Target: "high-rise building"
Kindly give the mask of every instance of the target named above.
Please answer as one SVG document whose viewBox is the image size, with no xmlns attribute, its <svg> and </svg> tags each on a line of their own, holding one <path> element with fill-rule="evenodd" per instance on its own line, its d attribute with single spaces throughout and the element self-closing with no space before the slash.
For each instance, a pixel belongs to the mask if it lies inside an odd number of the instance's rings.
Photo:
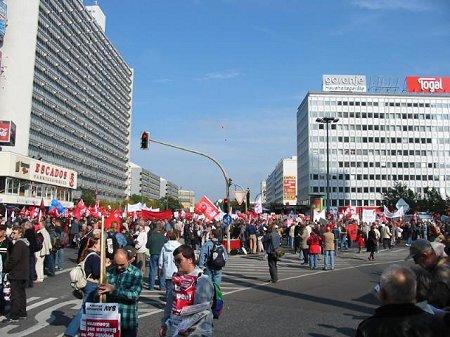
<svg viewBox="0 0 450 337">
<path fill-rule="evenodd" d="M 160 198 L 160 177 L 157 175 L 135 164 L 130 162 L 131 179 L 130 182 L 129 195 L 138 195 L 146 197 L 150 199 L 156 200 Z"/>
<path fill-rule="evenodd" d="M 130 151 L 131 117 L 133 78 L 133 72 L 107 37 L 102 26 L 100 11 L 92 8 L 88 11 L 80 0 L 14 0 L 7 3 L 8 24 L 1 49 L 3 72 L 0 77 L 0 120 L 12 120 L 17 127 L 15 145 L 4 150 L 40 159 L 78 172 L 78 188 L 95 190 L 101 199 L 116 199 L 124 197 L 128 178 L 128 166 Z M 95 13 L 95 19 L 90 13 Z"/>
<path fill-rule="evenodd" d="M 290 158 L 281 159 L 277 164 L 274 170 L 269 175 L 266 180 L 266 204 L 291 205 L 297 205 L 297 193 L 296 189 L 297 175 L 297 156 L 293 156 Z"/>
<path fill-rule="evenodd" d="M 438 77 L 407 77 L 407 89 L 392 93 L 374 92 L 366 92 L 365 76 L 333 75 L 324 75 L 324 91 L 308 93 L 299 106 L 297 116 L 298 197 L 300 204 L 309 204 L 310 195 L 326 195 L 326 146 L 327 142 L 326 125 L 316 120 L 325 117 L 339 119 L 338 123 L 329 123 L 330 206 L 380 206 L 383 198 L 382 193 L 397 182 L 405 184 L 417 193 L 422 194 L 425 188 L 436 188 L 444 198 L 450 195 L 450 79 Z"/>
<path fill-rule="evenodd" d="M 178 199 L 184 208 L 190 208 L 195 206 L 195 193 L 194 191 L 179 189 L 178 192 Z"/>
<path fill-rule="evenodd" d="M 161 198 L 166 197 L 171 197 L 175 199 L 178 199 L 178 193 L 179 187 L 175 184 L 173 182 L 169 181 L 166 179 L 161 177 L 160 180 L 160 196 Z"/>
</svg>

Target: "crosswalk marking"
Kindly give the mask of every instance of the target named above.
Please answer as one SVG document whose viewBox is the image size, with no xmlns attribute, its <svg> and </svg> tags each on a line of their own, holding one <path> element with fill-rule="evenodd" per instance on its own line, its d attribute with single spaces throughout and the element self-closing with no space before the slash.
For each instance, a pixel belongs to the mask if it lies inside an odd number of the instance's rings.
<svg viewBox="0 0 450 337">
<path fill-rule="evenodd" d="M 34 301 L 40 298 L 41 297 L 29 297 L 31 298 L 27 298 L 27 303 Z"/>
<path fill-rule="evenodd" d="M 42 300 L 29 306 L 27 306 L 27 311 L 38 307 L 44 305 L 57 299 L 58 298 L 48 298 L 43 300 Z"/>
</svg>

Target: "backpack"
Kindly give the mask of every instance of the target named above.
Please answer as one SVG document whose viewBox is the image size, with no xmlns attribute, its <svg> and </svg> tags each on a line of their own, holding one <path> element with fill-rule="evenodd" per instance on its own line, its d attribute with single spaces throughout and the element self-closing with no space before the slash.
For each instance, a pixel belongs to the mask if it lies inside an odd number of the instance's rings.
<svg viewBox="0 0 450 337">
<path fill-rule="evenodd" d="M 211 268 L 212 269 L 220 270 L 221 269 L 225 266 L 226 261 L 225 260 L 225 255 L 224 248 L 221 244 L 217 244 L 213 241 L 213 246 L 210 252 L 208 259 L 207 266 Z"/>
<path fill-rule="evenodd" d="M 220 316 L 222 312 L 224 303 L 223 299 L 223 295 L 220 288 L 220 285 L 213 283 L 214 290 L 212 306 L 211 307 L 214 319 L 218 319 Z"/>
<path fill-rule="evenodd" d="M 70 274 L 71 286 L 76 290 L 80 290 L 84 288 L 86 286 L 87 282 L 87 278 L 84 267 L 86 261 L 89 256 L 93 254 L 97 254 L 94 252 L 92 252 L 87 255 L 85 259 L 78 264 L 70 271 L 69 276 Z"/>
<path fill-rule="evenodd" d="M 35 252 L 39 252 L 43 248 L 44 238 L 42 233 L 41 232 L 37 232 L 36 235 L 36 239 Z"/>
</svg>

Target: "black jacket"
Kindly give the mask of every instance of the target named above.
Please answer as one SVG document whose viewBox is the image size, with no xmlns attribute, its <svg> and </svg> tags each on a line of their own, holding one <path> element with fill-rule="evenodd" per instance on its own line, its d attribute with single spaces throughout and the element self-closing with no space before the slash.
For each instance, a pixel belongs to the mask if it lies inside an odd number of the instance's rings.
<svg viewBox="0 0 450 337">
<path fill-rule="evenodd" d="M 377 308 L 374 315 L 361 322 L 357 328 L 356 337 L 445 337 L 450 336 L 450 329 L 447 328 L 442 321 L 435 316 L 425 312 L 413 304 L 389 304 Z"/>
<path fill-rule="evenodd" d="M 9 274 L 8 278 L 12 280 L 28 280 L 29 276 L 29 243 L 27 239 L 23 238 L 16 241 L 8 258 L 4 267 L 4 272 Z"/>
<path fill-rule="evenodd" d="M 35 229 L 30 228 L 25 230 L 24 237 L 25 238 L 27 239 L 29 243 L 29 247 L 30 255 L 34 254 L 37 250 L 36 234 L 34 230 Z"/>
</svg>

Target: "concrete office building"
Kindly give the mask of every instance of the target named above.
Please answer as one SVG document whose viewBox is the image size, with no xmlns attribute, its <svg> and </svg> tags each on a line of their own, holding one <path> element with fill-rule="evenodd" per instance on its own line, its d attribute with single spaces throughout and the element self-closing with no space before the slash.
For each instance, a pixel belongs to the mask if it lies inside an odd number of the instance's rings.
<svg viewBox="0 0 450 337">
<path fill-rule="evenodd" d="M 140 195 L 152 199 L 156 200 L 160 198 L 160 177 L 157 175 L 135 164 L 130 162 L 130 174 L 131 178 L 130 182 L 129 195 Z"/>
<path fill-rule="evenodd" d="M 299 204 L 309 204 L 310 195 L 316 194 L 326 195 L 326 134 L 325 125 L 318 123 L 315 119 L 326 117 L 339 118 L 338 123 L 329 123 L 330 206 L 380 206 L 383 198 L 382 193 L 397 182 L 403 183 L 416 192 L 421 194 L 426 187 L 437 189 L 445 199 L 450 193 L 450 78 L 408 77 L 406 92 L 392 93 L 366 92 L 365 76 L 343 75 L 324 75 L 324 91 L 308 93 L 299 106 L 297 113 L 297 124 L 298 192 Z M 354 82 L 361 77 L 363 82 Z M 335 88 L 326 85 L 333 84 Z"/>
<path fill-rule="evenodd" d="M 169 181 L 166 179 L 161 177 L 160 180 L 160 197 L 162 198 L 167 196 L 171 197 L 175 199 L 178 199 L 178 193 L 179 187 L 175 184 L 173 182 Z"/>
<path fill-rule="evenodd" d="M 0 119 L 13 121 L 17 127 L 16 144 L 4 150 L 31 157 L 40 158 L 46 162 L 73 170 L 78 173 L 78 189 L 95 189 L 102 200 L 124 198 L 129 174 L 128 167 L 130 148 L 133 72 L 105 35 L 101 9 L 94 6 L 87 11 L 81 0 L 8 0 L 8 24 L 1 49 L 3 72 L 0 77 Z"/>
<path fill-rule="evenodd" d="M 296 205 L 297 201 L 296 185 L 297 179 L 297 156 L 293 156 L 290 158 L 281 159 L 277 164 L 274 170 L 269 175 L 266 180 L 266 204 Z"/>
<path fill-rule="evenodd" d="M 179 189 L 178 192 L 178 199 L 184 208 L 190 208 L 195 206 L 195 193 L 194 191 Z"/>
</svg>

